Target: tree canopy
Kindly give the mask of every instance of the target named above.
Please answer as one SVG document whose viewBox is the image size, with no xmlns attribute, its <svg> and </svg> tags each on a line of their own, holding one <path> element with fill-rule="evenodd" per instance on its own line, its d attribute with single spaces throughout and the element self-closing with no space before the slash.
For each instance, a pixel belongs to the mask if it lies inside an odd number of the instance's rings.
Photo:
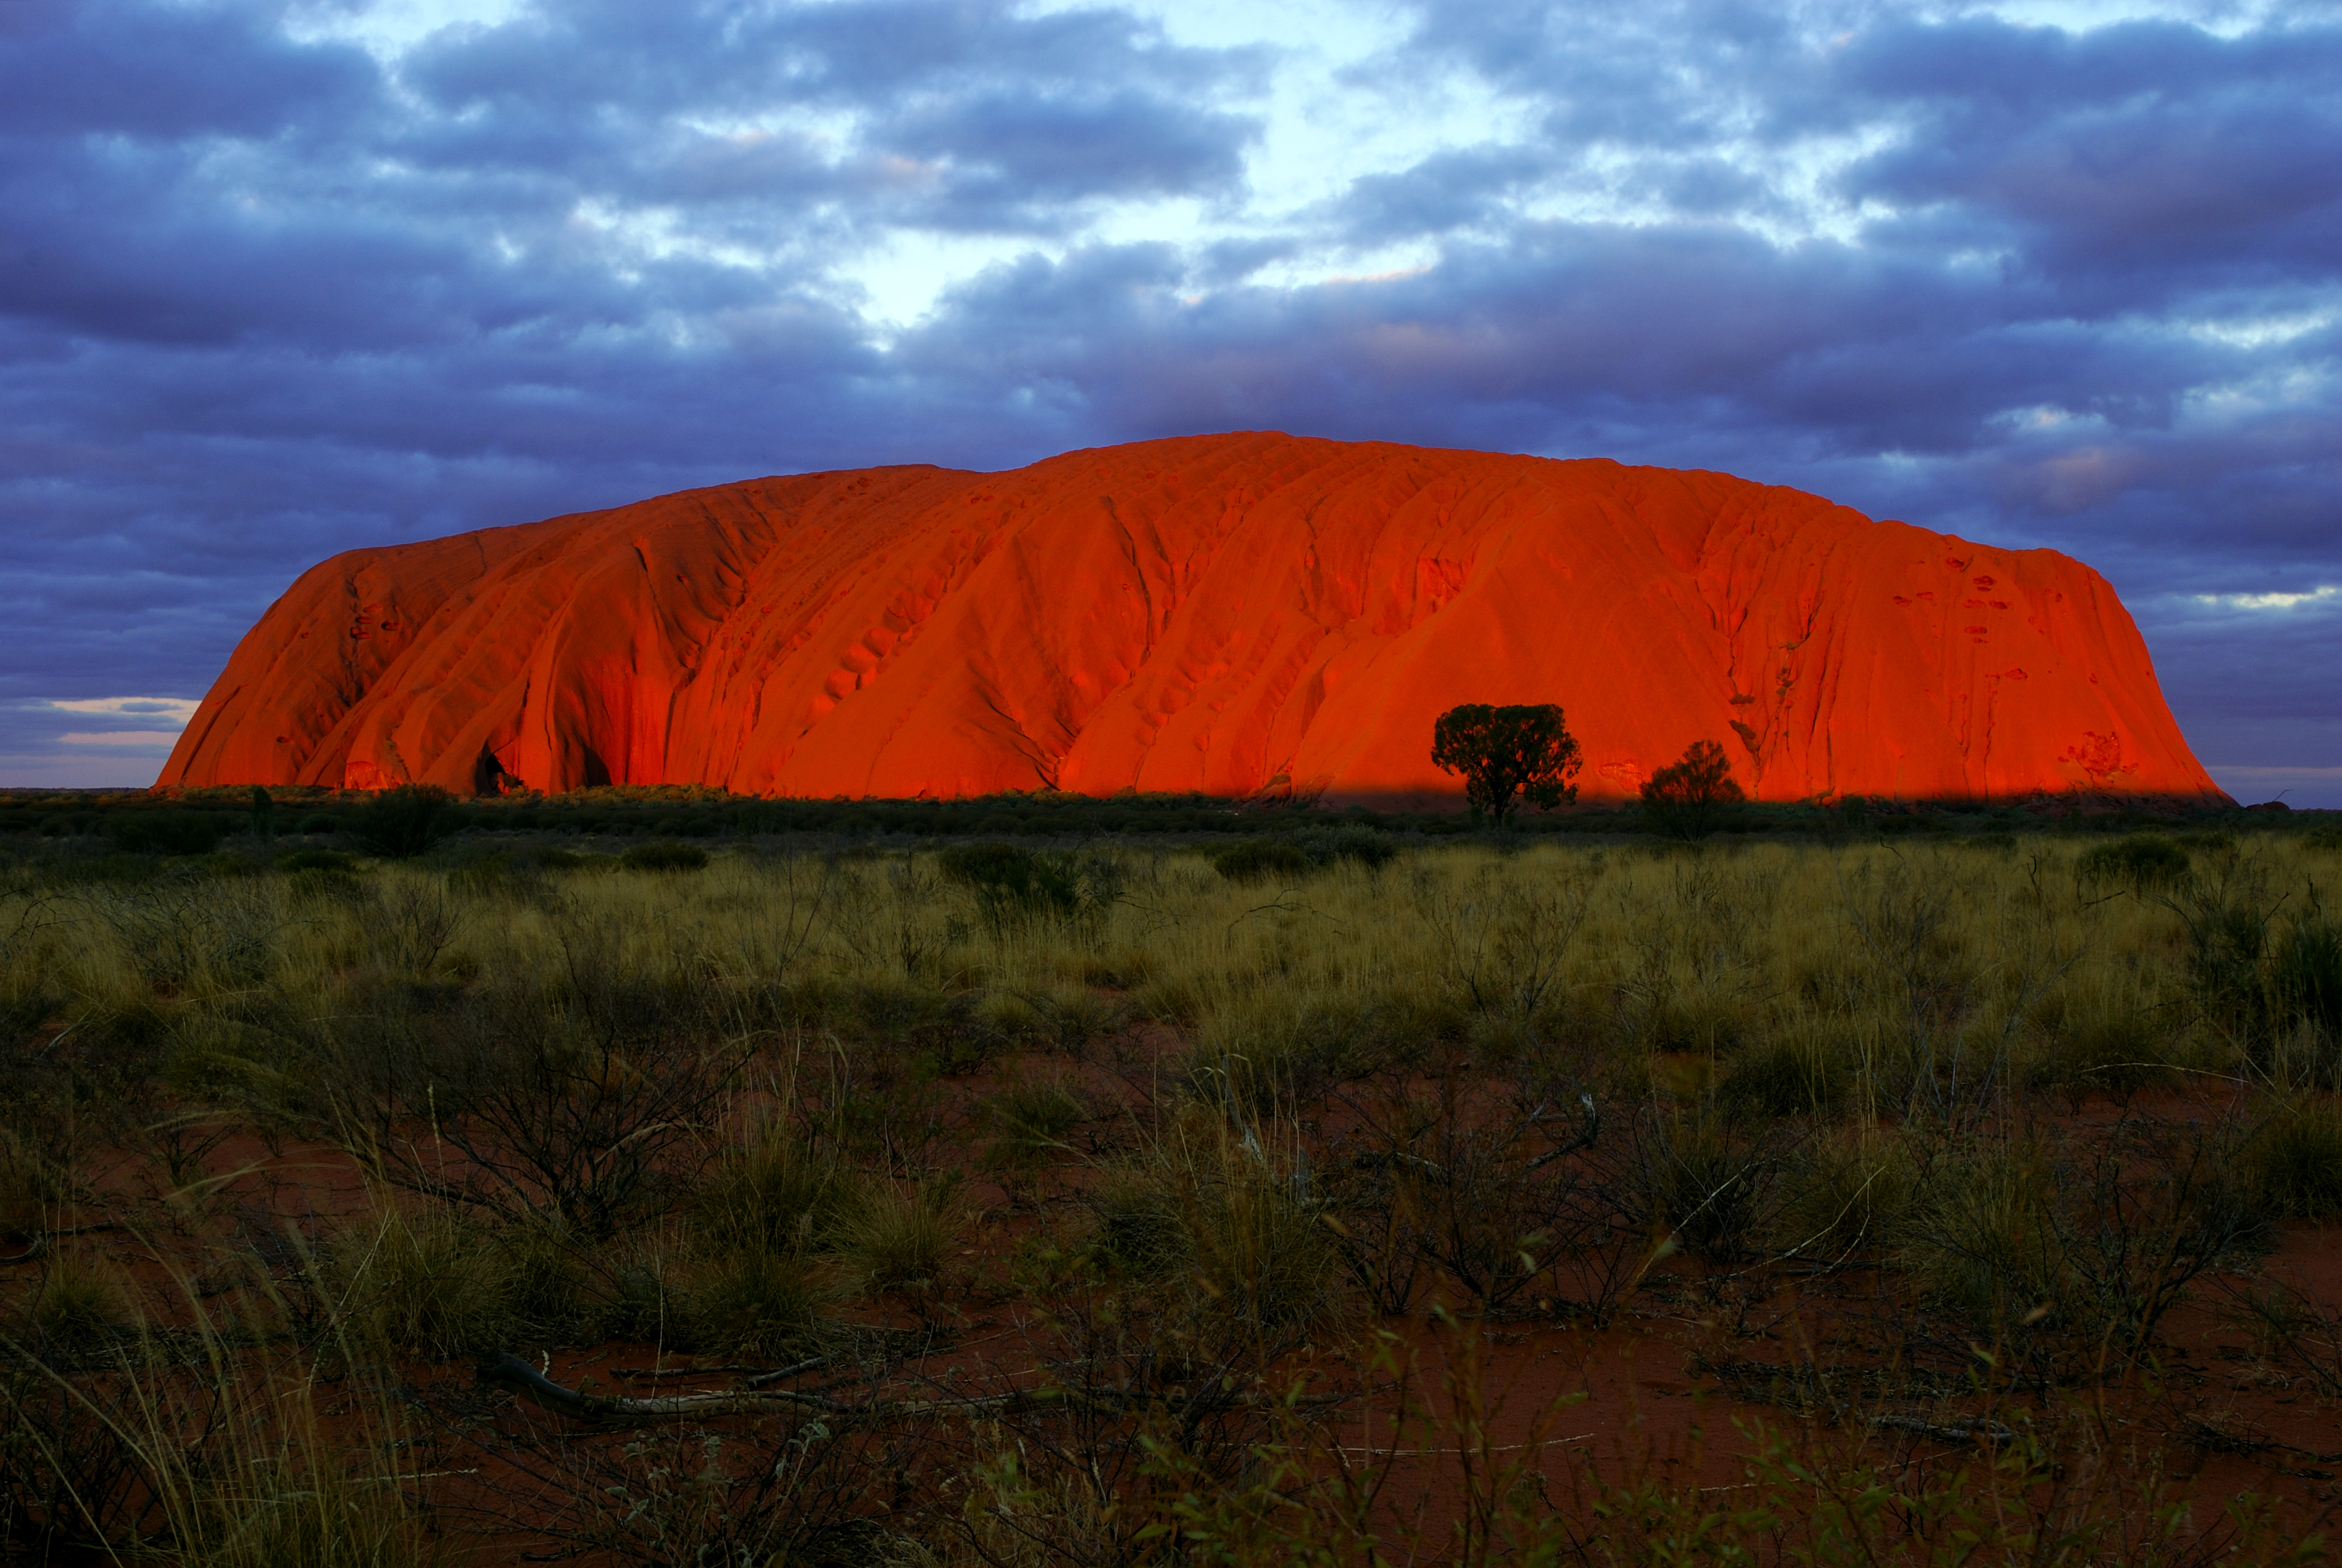
<svg viewBox="0 0 2342 1568">
<path fill-rule="evenodd" d="M 1729 759 L 1722 746 L 1712 739 L 1694 741 L 1676 763 L 1661 768 L 1641 788 L 1642 805 L 1660 832 L 1694 840 L 1714 830 L 1722 806 L 1745 800 L 1745 793 L 1732 775 Z"/>
<path fill-rule="evenodd" d="M 1563 709 L 1556 704 L 1494 705 L 1474 704 L 1453 707 L 1435 721 L 1432 762 L 1443 770 L 1463 775 L 1467 801 L 1502 827 L 1513 814 L 1516 796 L 1547 811 L 1576 798 L 1576 789 L 1571 781 L 1581 766 L 1580 745 L 1566 729 Z"/>
</svg>

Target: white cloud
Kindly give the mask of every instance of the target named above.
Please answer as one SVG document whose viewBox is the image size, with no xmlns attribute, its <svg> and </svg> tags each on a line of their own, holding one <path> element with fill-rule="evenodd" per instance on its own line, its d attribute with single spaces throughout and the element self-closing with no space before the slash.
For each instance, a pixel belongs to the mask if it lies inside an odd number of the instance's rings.
<svg viewBox="0 0 2342 1568">
<path fill-rule="evenodd" d="M 295 6 L 287 17 L 286 33 L 296 40 L 341 39 L 355 43 L 387 62 L 441 29 L 451 26 L 489 27 L 513 19 L 528 9 L 520 0 L 377 0 L 375 4 L 357 5 L 312 4 Z"/>
<path fill-rule="evenodd" d="M 180 731 L 135 730 L 106 732 L 68 732 L 58 737 L 60 744 L 70 746 L 149 747 L 166 750 L 179 739 Z"/>
<path fill-rule="evenodd" d="M 2197 603 L 2219 608 L 2253 611 L 2290 610 L 2307 604 L 2324 604 L 2342 602 L 2342 587 L 2327 584 L 2306 592 L 2287 593 L 2197 594 L 2190 595 Z"/>
<path fill-rule="evenodd" d="M 45 700 L 40 705 L 55 710 L 76 714 L 133 716 L 146 720 L 173 722 L 176 727 L 168 732 L 141 732 L 170 734 L 174 739 L 200 706 L 199 700 L 165 697 L 125 696 L 89 699 Z"/>
</svg>

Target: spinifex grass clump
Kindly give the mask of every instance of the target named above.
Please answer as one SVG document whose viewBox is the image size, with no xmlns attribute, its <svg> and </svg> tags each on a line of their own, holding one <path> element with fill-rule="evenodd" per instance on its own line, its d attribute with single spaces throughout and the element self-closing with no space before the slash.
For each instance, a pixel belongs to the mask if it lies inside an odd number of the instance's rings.
<svg viewBox="0 0 2342 1568">
<path fill-rule="evenodd" d="M 104 1335 L 71 1346 L 24 1338 L 15 1324 L 0 1318 L 0 1549 L 35 1562 L 149 1560 L 193 1568 L 269 1568 L 290 1563 L 329 1568 L 404 1568 L 464 1559 L 425 1523 L 410 1407 L 375 1373 L 379 1341 L 360 1332 L 296 1233 L 256 1236 L 217 1249 L 233 1263 L 225 1286 L 175 1272 L 147 1288 L 111 1287 Z"/>
<path fill-rule="evenodd" d="M 24 1336 L 37 1346 L 73 1356 L 108 1347 L 131 1323 L 133 1300 L 120 1271 L 82 1248 L 55 1254 L 38 1273 L 21 1327 Z"/>
<path fill-rule="evenodd" d="M 565 1342 L 586 1326 L 588 1279 L 577 1248 L 547 1227 L 482 1225 L 446 1206 L 379 1193 L 371 1210 L 337 1232 L 321 1259 L 321 1269 L 351 1330 L 385 1346 L 447 1356 L 492 1352 L 507 1346 Z"/>
<path fill-rule="evenodd" d="M 1045 1164 L 1069 1148 L 1065 1141 L 1091 1114 L 1079 1094 L 1061 1081 L 1045 1076 L 1014 1081 L 984 1101 L 981 1108 L 985 1124 L 993 1133 L 992 1157 L 1003 1165 L 1024 1168 Z"/>
<path fill-rule="evenodd" d="M 712 1249 L 728 1252 L 812 1252 L 833 1248 L 859 1213 L 864 1200 L 858 1177 L 832 1144 L 815 1137 L 784 1115 L 750 1113 L 745 1117 L 737 1142 L 726 1150 L 693 1197 L 691 1207 L 702 1235 Z"/>
<path fill-rule="evenodd" d="M 859 1288 L 874 1295 L 931 1296 L 956 1264 L 966 1235 L 969 1218 L 956 1179 L 946 1178 L 922 1183 L 896 1180 L 874 1183 L 865 1194 L 860 1212 L 848 1223 L 841 1239 L 841 1255 L 852 1265 Z"/>
<path fill-rule="evenodd" d="M 2265 1122 L 2244 1148 L 2245 1171 L 2256 1194 L 2272 1213 L 2316 1221 L 2342 1215 L 2342 1114 L 2328 1094 L 2305 1091 L 2272 1104 Z"/>
</svg>

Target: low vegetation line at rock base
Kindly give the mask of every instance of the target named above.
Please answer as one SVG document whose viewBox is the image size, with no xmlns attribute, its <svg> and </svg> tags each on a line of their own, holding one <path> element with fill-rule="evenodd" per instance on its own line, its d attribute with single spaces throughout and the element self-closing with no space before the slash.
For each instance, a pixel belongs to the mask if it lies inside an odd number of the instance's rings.
<svg viewBox="0 0 2342 1568">
<path fill-rule="evenodd" d="M 796 834 L 861 842 L 950 838 L 1282 838 L 1333 827 L 1364 827 L 1410 841 L 1470 838 L 1488 830 L 1476 814 L 1460 810 L 1397 811 L 1185 795 L 1085 796 L 1040 792 L 950 801 L 765 799 L 685 786 L 607 786 L 560 794 L 460 801 L 426 788 L 373 793 L 286 786 L 236 786 L 175 792 L 0 790 L 0 845 L 41 841 L 91 857 L 182 855 L 327 847 L 413 854 L 450 844 L 657 838 L 729 843 Z M 1845 799 L 1825 804 L 1754 803 L 1731 795 L 1690 813 L 1667 792 L 1646 789 L 1645 802 L 1512 813 L 1506 825 L 1511 834 L 1816 839 L 1826 842 L 1907 837 L 1987 840 L 2043 833 L 2117 834 L 2223 826 L 2233 832 L 2307 831 L 2320 824 L 2342 828 L 2342 813 L 2283 813 L 2094 795 L 2002 802 Z"/>
<path fill-rule="evenodd" d="M 1950 832 L 1774 828 L 1696 840 L 1524 833 L 1444 837 L 1335 813 L 1247 814 L 1235 834 L 857 838 L 664 829 L 616 845 L 435 814 L 733 810 L 688 799 L 420 804 L 309 834 L 298 816 L 372 804 L 285 793 L 208 844 L 109 843 L 104 825 L 0 836 L 0 1548 L 38 1561 L 937 1564 L 2274 1563 L 2317 1560 L 2341 1445 L 2342 1305 L 2314 1228 L 2342 1213 L 2342 837 L 2302 814 L 2021 828 L 2007 815 L 1945 813 Z"/>
</svg>

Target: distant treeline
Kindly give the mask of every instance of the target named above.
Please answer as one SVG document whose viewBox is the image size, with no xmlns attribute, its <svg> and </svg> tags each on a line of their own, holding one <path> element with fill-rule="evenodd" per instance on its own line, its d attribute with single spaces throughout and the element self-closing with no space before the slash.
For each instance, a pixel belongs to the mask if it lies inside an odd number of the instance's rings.
<svg viewBox="0 0 2342 1568">
<path fill-rule="evenodd" d="M 447 803 L 444 836 L 520 834 L 602 838 L 741 839 L 793 834 L 856 838 L 1089 838 L 1121 835 L 1263 837 L 1331 826 L 1359 826 L 1397 835 L 1435 838 L 1483 833 L 1486 826 L 1464 812 L 1406 812 L 1225 799 L 1197 794 L 1122 794 L 1105 798 L 1050 793 L 1006 794 L 952 801 L 762 799 L 679 786 L 609 786 L 563 794 Z M 360 830 L 371 797 L 361 793 L 277 786 L 261 804 L 249 788 L 216 788 L 165 796 L 141 792 L 0 792 L 0 835 L 104 840 L 125 853 L 205 854 L 236 835 L 335 840 Z M 2199 824 L 2307 827 L 2342 814 L 2138 809 L 2084 801 L 1911 803 L 1854 799 L 1830 804 L 1746 803 L 1723 811 L 1715 826 L 1720 834 L 1830 837 L 1912 834 L 1968 837 L 2042 830 L 2124 832 Z M 1511 831 L 1527 834 L 1643 834 L 1653 824 L 1630 804 L 1519 814 Z"/>
</svg>

